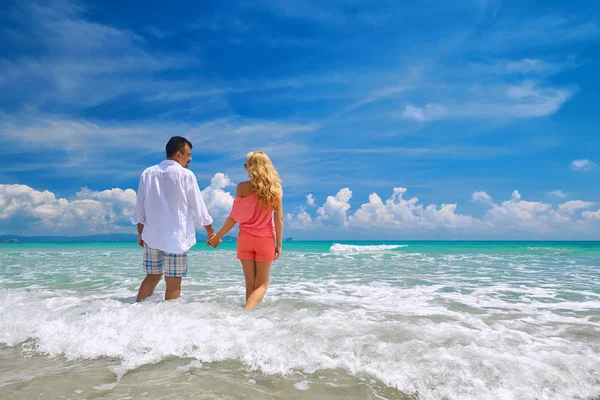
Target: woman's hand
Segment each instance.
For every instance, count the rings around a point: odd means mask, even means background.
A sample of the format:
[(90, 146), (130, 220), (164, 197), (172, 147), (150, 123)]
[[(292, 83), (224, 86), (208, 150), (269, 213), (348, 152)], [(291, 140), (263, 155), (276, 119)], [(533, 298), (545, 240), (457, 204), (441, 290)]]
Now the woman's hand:
[(277, 245), (275, 248), (275, 260), (279, 259), (280, 256), (282, 251), (282, 247), (281, 245)]
[(210, 238), (207, 243), (214, 248), (216, 248), (220, 245), (221, 241), (221, 239), (216, 235)]

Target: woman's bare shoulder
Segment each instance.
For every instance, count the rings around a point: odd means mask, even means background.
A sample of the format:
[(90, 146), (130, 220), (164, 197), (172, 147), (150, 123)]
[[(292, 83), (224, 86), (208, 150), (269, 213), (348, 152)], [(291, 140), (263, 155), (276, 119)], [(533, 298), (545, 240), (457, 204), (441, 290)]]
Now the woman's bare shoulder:
[(250, 181), (247, 181), (239, 183), (236, 189), (236, 197), (242, 197), (240, 198), (246, 197), (252, 194), (252, 186)]

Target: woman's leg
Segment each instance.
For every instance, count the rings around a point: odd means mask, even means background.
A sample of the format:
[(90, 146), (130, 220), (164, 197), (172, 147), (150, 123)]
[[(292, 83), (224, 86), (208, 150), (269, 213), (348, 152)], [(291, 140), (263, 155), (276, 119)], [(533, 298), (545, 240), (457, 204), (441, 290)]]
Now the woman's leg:
[(246, 289), (246, 303), (249, 297), (254, 290), (255, 286), (256, 274), (256, 264), (254, 260), (240, 260), (242, 265), (245, 279)]
[(272, 262), (260, 262), (256, 261), (256, 278), (254, 284), (254, 291), (250, 295), (247, 300), (244, 310), (250, 310), (256, 306), (263, 298), (267, 290), (270, 278), (270, 274), (271, 266)]

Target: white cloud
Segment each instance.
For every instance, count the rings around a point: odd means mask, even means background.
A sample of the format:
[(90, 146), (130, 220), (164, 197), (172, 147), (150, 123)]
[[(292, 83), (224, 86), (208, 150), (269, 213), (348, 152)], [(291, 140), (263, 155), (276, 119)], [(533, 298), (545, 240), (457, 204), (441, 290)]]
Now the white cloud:
[(306, 197), (307, 201), (307, 205), (310, 207), (316, 206), (315, 205), (315, 199), (313, 195), (312, 194), (308, 194)]
[(38, 192), (25, 185), (0, 185), (0, 219), (7, 219), (24, 209), (28, 209), (30, 213), (34, 214), (33, 209), (38, 206), (49, 203), (58, 203), (54, 193), (48, 191)]
[(350, 208), (349, 200), (352, 198), (352, 191), (347, 188), (343, 188), (337, 193), (335, 197), (331, 196), (328, 196), (326, 202), (317, 211), (318, 215), (317, 220), (325, 225), (329, 225), (343, 227), (347, 225), (347, 212)]
[(394, 188), (391, 197), (384, 202), (376, 193), (370, 194), (368, 203), (364, 204), (349, 218), (352, 226), (378, 228), (384, 229), (393, 228), (398, 228), (410, 230), (431, 230), (439, 228), (463, 229), (477, 227), (478, 221), (472, 217), (456, 214), (456, 204), (442, 204), (439, 209), (433, 204), (425, 206), (418, 204), (418, 198), (414, 197), (409, 200), (402, 198), (407, 188)]
[(130, 207), (135, 207), (136, 203), (136, 192), (132, 189), (125, 189), (115, 188), (107, 190), (99, 191), (93, 191), (86, 188), (84, 188), (75, 194), (78, 199), (94, 199), (120, 203)]
[[(16, 230), (21, 230), (39, 232), (47, 231), (51, 232), (67, 230), (80, 233), (101, 233), (122, 231), (122, 227), (129, 224), (128, 218), (132, 213), (133, 209), (128, 197), (132, 193), (131, 189), (124, 191), (117, 189), (101, 192), (83, 191), (78, 194), (79, 198), (71, 201), (63, 198), (57, 198), (54, 193), (47, 191), (40, 192), (26, 185), (0, 185), (0, 220), (4, 220), (8, 226), (12, 222)], [(125, 207), (115, 207), (115, 204), (121, 204)]]
[(123, 215), (128, 219), (133, 216), (136, 203), (136, 192), (132, 189), (126, 189), (114, 188), (109, 190), (99, 191), (92, 191), (84, 187), (82, 190), (76, 193), (76, 198), (84, 200), (87, 199), (92, 200), (96, 200), (103, 203), (109, 204), (117, 215)]
[(572, 161), (570, 166), (573, 171), (582, 172), (588, 172), (596, 168), (597, 166), (596, 164), (588, 159), (581, 159)]
[(471, 196), (471, 201), (473, 202), (477, 202), (483, 204), (493, 204), (493, 201), (491, 197), (487, 193), (483, 191), (478, 191), (480, 192), (474, 192)]
[[(94, 191), (84, 188), (77, 192), (74, 199), (57, 198), (55, 194), (49, 191), (38, 191), (26, 185), (12, 185), (0, 184), (0, 219), (3, 232), (11, 228), (13, 234), (22, 231), (26, 233), (47, 234), (63, 233), (76, 234), (133, 232), (130, 220), (134, 213), (136, 202), (136, 192), (132, 189), (115, 188), (101, 191)], [(210, 214), (218, 221), (224, 220), (231, 210), (234, 197), (222, 189), (232, 184), (228, 177), (218, 172), (211, 181), (211, 185), (203, 190), (202, 194)]]
[(586, 220), (600, 220), (600, 209), (594, 212), (588, 211), (582, 213), (582, 217)]
[(447, 112), (446, 108), (440, 105), (436, 104), (428, 104), (422, 108), (411, 105), (406, 106), (403, 111), (401, 115), (405, 118), (410, 119), (422, 122), (425, 121), (431, 121), (435, 120), (442, 119), (446, 116)]
[[(344, 188), (334, 197), (330, 195), (324, 205), (317, 210), (317, 217), (314, 221), (304, 208), (294, 215), (288, 215), (288, 221), (298, 227), (308, 229), (320, 226), (377, 229), (397, 229), (405, 231), (459, 230), (467, 232), (481, 232), (482, 227), (493, 229), (496, 233), (516, 231), (528, 231), (534, 233), (545, 233), (576, 226), (573, 217), (576, 211), (590, 207), (595, 203), (578, 200), (566, 202), (555, 209), (549, 204), (541, 202), (523, 200), (518, 190), (513, 191), (510, 199), (497, 204), (485, 191), (475, 192), (471, 195), (471, 201), (491, 206), (481, 220), (468, 215), (457, 214), (457, 204), (421, 205), (417, 197), (404, 199), (407, 188), (394, 188), (392, 195), (385, 201), (376, 193), (371, 194), (367, 203), (362, 204), (354, 213), (351, 212), (349, 203), (352, 193), (349, 188)], [(587, 219), (592, 219), (591, 213)]]
[(549, 196), (553, 196), (559, 198), (565, 198), (567, 195), (563, 192), (560, 190), (555, 190), (547, 193)]
[[(582, 212), (580, 221), (574, 218), (578, 211), (594, 206), (594, 202), (575, 200), (562, 203), (555, 209), (543, 202), (525, 201), (517, 190), (513, 191), (511, 198), (498, 204), (485, 192), (474, 192), (471, 197), (473, 201), (483, 202), (491, 207), (482, 219), (457, 213), (457, 204), (421, 205), (417, 197), (405, 199), (406, 188), (396, 187), (385, 202), (377, 193), (372, 193), (366, 202), (352, 212), (349, 202), (353, 192), (348, 188), (343, 188), (334, 196), (328, 196), (326, 202), (316, 210), (316, 216), (312, 216), (304, 206), (297, 207), (296, 212), (287, 214), (285, 218), (288, 229), (305, 231), (314, 229), (335, 228), (347, 231), (356, 228), (374, 231), (439, 231), (457, 231), (479, 235), (484, 231), (491, 234), (508, 234), (512, 232), (526, 232), (537, 234), (574, 232), (591, 226), (589, 221), (600, 220), (600, 210)], [(72, 200), (57, 197), (51, 191), (39, 191), (25, 185), (0, 185), (0, 221), (2, 233), (29, 234), (34, 231), (38, 234), (83, 234), (133, 232), (129, 218), (133, 213), (136, 199), (134, 190), (115, 188), (95, 192), (83, 187)], [(232, 208), (234, 196), (223, 189), (234, 185), (226, 174), (218, 173), (212, 178), (211, 183), (202, 193), (210, 213), (217, 220), (224, 220)]]
[(577, 200), (572, 200), (574, 201), (569, 201), (559, 205), (558, 212), (562, 214), (572, 215), (578, 210), (587, 208), (591, 207), (596, 204), (593, 202)]
[(211, 180), (211, 184), (202, 191), (202, 195), (210, 214), (215, 220), (222, 221), (228, 216), (232, 208), (235, 196), (230, 193), (222, 189), (233, 185), (228, 176), (222, 173), (217, 173)]
[(317, 226), (314, 222), (311, 216), (306, 211), (303, 207), (300, 207), (296, 214), (290, 213), (286, 214), (286, 223), (289, 228), (294, 229), (305, 230), (313, 228)]
[[(521, 200), (521, 194), (516, 190), (512, 193), (511, 200), (505, 201), (500, 204), (494, 204), (490, 210), (485, 214), (483, 221), (501, 230), (525, 229), (537, 232), (547, 232), (552, 230), (558, 226), (555, 225), (572, 222), (567, 214), (553, 211), (551, 205), (540, 202), (534, 202)], [(575, 204), (564, 207), (566, 211), (572, 209)]]

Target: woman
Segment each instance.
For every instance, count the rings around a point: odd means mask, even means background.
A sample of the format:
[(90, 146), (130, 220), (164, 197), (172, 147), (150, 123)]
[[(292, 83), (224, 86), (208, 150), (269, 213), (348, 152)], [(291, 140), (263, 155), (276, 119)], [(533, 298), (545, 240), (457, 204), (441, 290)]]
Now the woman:
[(280, 257), (283, 237), (282, 187), (280, 178), (269, 157), (263, 152), (249, 152), (244, 165), (250, 180), (239, 184), (236, 190), (236, 196), (231, 212), (218, 234), (209, 240), (209, 244), (216, 248), (224, 236), (238, 223), (240, 228), (237, 240), (237, 257), (241, 262), (244, 273), (246, 285), (246, 303), (243, 310), (249, 310), (256, 306), (264, 297), (269, 283), (271, 266), (272, 262)]

